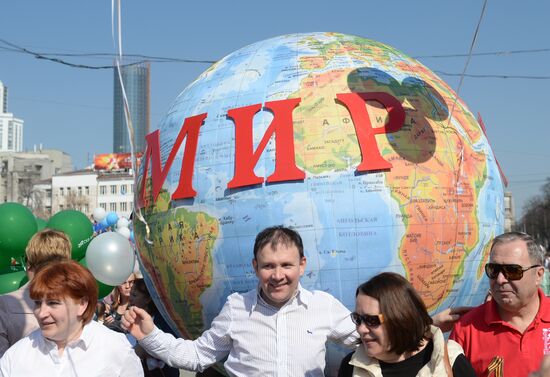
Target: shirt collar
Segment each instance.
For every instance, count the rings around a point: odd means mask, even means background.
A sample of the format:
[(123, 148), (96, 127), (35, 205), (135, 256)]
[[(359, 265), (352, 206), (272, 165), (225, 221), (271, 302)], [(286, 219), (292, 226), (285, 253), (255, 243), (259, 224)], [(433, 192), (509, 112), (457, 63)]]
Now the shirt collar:
[[(79, 338), (79, 339), (74, 340), (69, 343), (66, 348), (73, 348), (80, 347), (85, 350), (89, 347), (93, 338), (93, 331), (92, 326), (93, 328), (93, 321), (84, 326), (83, 330)], [(46, 338), (41, 335), (40, 337), (41, 341), (41, 346), (49, 352), (53, 349), (57, 348), (57, 344), (53, 341)], [(36, 330), (40, 332), (40, 329)]]
[[(299, 305), (303, 305), (307, 308), (309, 302), (312, 294), (307, 290), (302, 287), (300, 283), (299, 283), (296, 291), (294, 295), (287, 304), (291, 303), (295, 300)], [(253, 312), (258, 304), (272, 308), (273, 307), (264, 300), (261, 296), (261, 288), (259, 284), (257, 285), (256, 292), (254, 295), (251, 310)]]
[(543, 323), (544, 322), (550, 322), (550, 299), (546, 296), (541, 288), (540, 289), (539, 287), (538, 292), (540, 303), (539, 311), (538, 311), (537, 315)]

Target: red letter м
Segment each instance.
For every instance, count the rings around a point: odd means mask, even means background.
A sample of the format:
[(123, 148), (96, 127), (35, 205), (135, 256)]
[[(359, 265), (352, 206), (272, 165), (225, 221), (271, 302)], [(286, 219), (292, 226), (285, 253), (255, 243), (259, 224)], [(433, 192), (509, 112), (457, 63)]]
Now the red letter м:
[(206, 113), (186, 118), (182, 126), (174, 143), (164, 167), (162, 167), (160, 153), (160, 131), (156, 130), (146, 136), (147, 147), (144, 156), (144, 162), (143, 173), (138, 203), (139, 209), (147, 205), (145, 198), (146, 181), (148, 173), (149, 162), (151, 159), (152, 200), (156, 201), (165, 180), (176, 155), (184, 139), (187, 138), (181, 166), (180, 178), (178, 186), (172, 195), (172, 199), (192, 198), (196, 195), (196, 191), (192, 188), (192, 178), (198, 141), (199, 131), (207, 114)]

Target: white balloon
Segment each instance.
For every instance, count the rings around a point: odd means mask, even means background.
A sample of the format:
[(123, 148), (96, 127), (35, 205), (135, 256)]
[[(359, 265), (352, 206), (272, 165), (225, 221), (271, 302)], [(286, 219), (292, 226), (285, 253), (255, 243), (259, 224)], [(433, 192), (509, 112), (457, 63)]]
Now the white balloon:
[(93, 210), (93, 217), (95, 221), (99, 223), (100, 222), (105, 218), (107, 213), (106, 212), (103, 208), (99, 207), (98, 207)]
[(130, 275), (133, 271), (135, 262), (135, 256), (129, 240), (120, 234), (113, 232), (106, 232), (97, 236), (89, 243), (86, 254), (86, 264), (96, 279), (101, 282), (108, 285), (115, 286), (122, 284)]
[(118, 219), (117, 224), (116, 223), (117, 228), (121, 228), (125, 227), (128, 228), (129, 222), (128, 218), (122, 217)]
[(122, 235), (123, 236), (127, 239), (131, 238), (130, 237), (130, 229), (127, 227), (117, 227), (116, 231), (117, 233)]

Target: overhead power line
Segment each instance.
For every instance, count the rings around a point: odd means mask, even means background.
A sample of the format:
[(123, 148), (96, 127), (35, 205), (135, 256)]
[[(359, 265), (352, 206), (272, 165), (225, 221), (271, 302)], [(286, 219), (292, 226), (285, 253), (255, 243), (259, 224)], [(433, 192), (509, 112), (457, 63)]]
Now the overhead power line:
[[(113, 65), (91, 65), (74, 63), (58, 58), (61, 57), (105, 57), (114, 59), (116, 55), (109, 53), (46, 53), (33, 51), (2, 39), (0, 39), (0, 42), (10, 47), (4, 47), (0, 46), (0, 48), (7, 51), (24, 53), (33, 56), (38, 59), (46, 60), (65, 65), (76, 68), (95, 69), (112, 69), (116, 67)], [(197, 60), (193, 59), (171, 58), (151, 56), (135, 54), (126, 54), (125, 57), (143, 60), (127, 64), (122, 65), (124, 66), (134, 65), (144, 62), (157, 62), (161, 63), (165, 62), (186, 63), (212, 64), (217, 61), (210, 60)]]
[[(514, 50), (509, 50), (488, 52), (484, 52), (472, 53), (471, 56), (504, 56), (518, 54), (528, 54), (537, 53), (550, 52), (550, 48), (540, 48), (538, 49)], [(412, 56), (416, 59), (427, 58), (453, 58), (468, 57), (470, 54), (442, 54), (440, 55), (426, 55)]]
[[(46, 60), (76, 68), (89, 69), (114, 69), (115, 65), (94, 65), (74, 63), (60, 58), (84, 58), (89, 57), (114, 59), (117, 54), (96, 52), (88, 53), (63, 53), (37, 52), (15, 44), (0, 38), (0, 42), (5, 46), (0, 46), (0, 50), (31, 55), (37, 59)], [(132, 65), (145, 62), (168, 63), (214, 64), (217, 60), (205, 60), (154, 56), (139, 54), (124, 54), (126, 58), (136, 59), (136, 61), (125, 65)], [(505, 79), (517, 79), (546, 80), (550, 79), (550, 76), (532, 75), (479, 74), (451, 73), (438, 70), (433, 71), (441, 76), (457, 77), (482, 78)], [(501, 51), (474, 53), (470, 56), (502, 56), (514, 54), (524, 54), (550, 52), (550, 48), (540, 48), (538, 49)], [(466, 54), (448, 54), (446, 55), (433, 55), (413, 56), (417, 59), (422, 58), (451, 58), (466, 57), (470, 55)]]
[(550, 79), (550, 76), (539, 76), (517, 75), (507, 75), (485, 74), (466, 74), (450, 73), (438, 70), (434, 70), (434, 72), (440, 75), (453, 77), (454, 76), (474, 78), (487, 78), (510, 79), (524, 79), (541, 80), (545, 80)]

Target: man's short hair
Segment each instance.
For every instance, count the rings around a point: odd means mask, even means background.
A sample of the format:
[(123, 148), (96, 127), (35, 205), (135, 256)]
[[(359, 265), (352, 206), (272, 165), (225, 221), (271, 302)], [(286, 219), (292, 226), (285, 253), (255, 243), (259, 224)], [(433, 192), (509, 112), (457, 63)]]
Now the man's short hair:
[(497, 245), (512, 242), (517, 240), (521, 240), (526, 243), (527, 249), (531, 262), (538, 264), (543, 265), (544, 261), (545, 253), (545, 249), (536, 242), (533, 237), (526, 233), (520, 232), (507, 232), (495, 237), (492, 243), (491, 248), (491, 253), (496, 244)]
[(43, 265), (52, 261), (67, 260), (71, 260), (71, 243), (67, 235), (61, 231), (50, 229), (43, 229), (32, 236), (27, 245), (25, 253), (27, 266), (31, 269), (37, 270)]
[(261, 231), (256, 237), (254, 247), (254, 259), (256, 259), (259, 251), (269, 244), (273, 250), (279, 245), (283, 245), (287, 247), (292, 246), (296, 246), (299, 252), (300, 259), (304, 257), (303, 244), (301, 237), (296, 231), (281, 225), (269, 227)]
[(389, 272), (385, 272), (377, 275), (359, 286), (356, 291), (356, 298), (360, 293), (366, 295), (378, 300), (381, 314), (384, 316), (384, 324), (386, 328), (390, 347), (389, 351), (394, 353), (400, 355), (406, 352), (412, 352), (418, 350), (427, 332), (429, 331), (432, 320), (428, 313), (423, 301), (411, 284), (402, 276), (396, 273)]
[(45, 266), (35, 275), (30, 284), (30, 298), (33, 300), (56, 299), (72, 299), (76, 301), (83, 299), (87, 301), (88, 305), (82, 316), (83, 324), (86, 324), (92, 320), (96, 307), (96, 303), (98, 299), (98, 287), (95, 279), (89, 270), (73, 260), (68, 260), (55, 263), (51, 263)]

